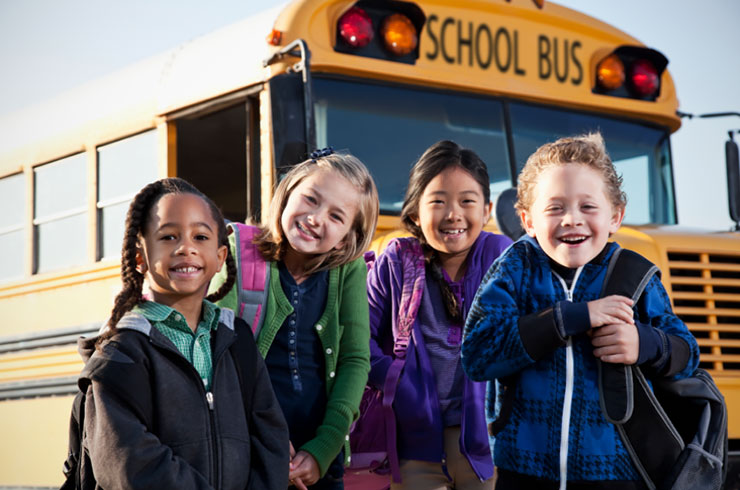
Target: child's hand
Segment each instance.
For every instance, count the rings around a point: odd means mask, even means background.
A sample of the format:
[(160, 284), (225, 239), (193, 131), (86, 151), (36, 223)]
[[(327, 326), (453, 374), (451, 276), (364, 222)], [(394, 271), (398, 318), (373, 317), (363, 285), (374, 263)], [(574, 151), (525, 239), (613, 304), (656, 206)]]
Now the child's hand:
[(594, 347), (593, 354), (603, 362), (627, 364), (633, 364), (637, 361), (639, 352), (639, 338), (637, 327), (632, 323), (626, 323), (620, 322), (603, 326), (592, 330), (591, 333), (591, 340)]
[(320, 476), (320, 471), (317, 463), (313, 456), (304, 451), (298, 451), (291, 461), (289, 478), (295, 486), (302, 490), (307, 486), (315, 484), (318, 480)]
[(634, 324), (633, 311), (632, 309), (633, 301), (626, 297), (618, 295), (612, 295), (601, 299), (588, 302), (587, 304), (591, 325), (591, 327), (599, 327), (610, 324), (621, 323)]

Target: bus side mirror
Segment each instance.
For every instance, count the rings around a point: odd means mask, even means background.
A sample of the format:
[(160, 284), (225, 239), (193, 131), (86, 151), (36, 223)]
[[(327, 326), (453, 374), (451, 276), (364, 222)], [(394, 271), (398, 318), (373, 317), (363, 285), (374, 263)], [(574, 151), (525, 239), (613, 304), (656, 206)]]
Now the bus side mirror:
[(726, 168), (728, 191), (728, 200), (730, 217), (735, 223), (735, 231), (740, 231), (740, 165), (738, 147), (737, 143), (732, 139), (732, 132), (730, 132), (730, 139), (725, 143), (726, 163)]

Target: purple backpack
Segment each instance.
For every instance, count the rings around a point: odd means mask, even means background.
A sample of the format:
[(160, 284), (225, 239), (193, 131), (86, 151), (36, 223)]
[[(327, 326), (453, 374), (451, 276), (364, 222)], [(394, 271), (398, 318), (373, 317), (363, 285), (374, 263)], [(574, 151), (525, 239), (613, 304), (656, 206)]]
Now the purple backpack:
[[(421, 245), (415, 240), (403, 240), (395, 242), (400, 248), (400, 255), (402, 259), (403, 281), (399, 311), (398, 332), (394, 342), (393, 354), (394, 359), (387, 372), (384, 387), (382, 391), (370, 386), (366, 386), (360, 406), (360, 415), (350, 431), (351, 462), (348, 471), (348, 475), (368, 473), (391, 474), (394, 482), (401, 482), (396, 436), (396, 420), (392, 405), (402, 370), (404, 366), (412, 329), (421, 302), (425, 279), (425, 260)], [(374, 261), (374, 254), (370, 252), (364, 255), (369, 269)]]

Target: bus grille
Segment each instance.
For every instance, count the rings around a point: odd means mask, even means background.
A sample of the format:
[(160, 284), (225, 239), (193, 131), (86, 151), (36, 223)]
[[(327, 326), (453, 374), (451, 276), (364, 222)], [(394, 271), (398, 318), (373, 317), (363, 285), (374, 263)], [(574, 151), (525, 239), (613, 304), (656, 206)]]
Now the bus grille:
[(670, 275), (670, 283), (673, 293), (674, 311), (686, 324), (696, 338), (701, 352), (701, 360), (700, 367), (711, 371), (713, 375), (736, 375), (740, 368), (740, 254), (714, 253), (701, 253), (669, 251), (668, 255)]

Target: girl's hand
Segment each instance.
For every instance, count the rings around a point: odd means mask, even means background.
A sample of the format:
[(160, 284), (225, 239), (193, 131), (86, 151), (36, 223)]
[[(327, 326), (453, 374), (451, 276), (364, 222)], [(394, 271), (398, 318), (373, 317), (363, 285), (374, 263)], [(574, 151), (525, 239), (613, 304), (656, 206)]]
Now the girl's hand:
[(305, 451), (298, 451), (291, 461), (291, 470), (289, 474), (289, 478), (295, 486), (303, 490), (307, 486), (313, 485), (319, 480), (320, 472), (318, 465), (314, 457)]
[(627, 364), (633, 364), (637, 361), (639, 352), (639, 337), (637, 329), (634, 323), (614, 323), (592, 330), (591, 341), (594, 347), (593, 354), (603, 362)]
[(632, 309), (633, 301), (626, 297), (618, 295), (612, 295), (601, 299), (588, 302), (587, 304), (591, 325), (591, 327), (600, 327), (606, 325), (620, 323), (634, 324), (634, 314)]
[[(300, 490), (307, 490), (306, 485), (302, 482), (301, 478), (294, 478), (289, 475), (289, 482), (290, 486), (294, 486)], [(292, 473), (293, 468), (294, 470), (293, 459), (296, 454), (292, 441), (289, 441), (289, 453), (291, 461), (289, 469), (289, 473)]]

